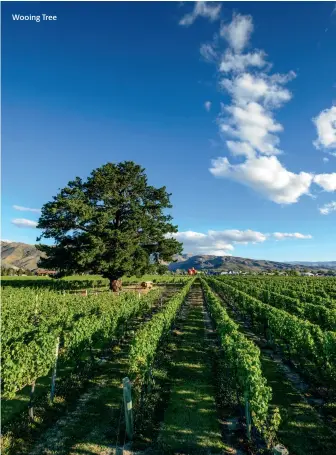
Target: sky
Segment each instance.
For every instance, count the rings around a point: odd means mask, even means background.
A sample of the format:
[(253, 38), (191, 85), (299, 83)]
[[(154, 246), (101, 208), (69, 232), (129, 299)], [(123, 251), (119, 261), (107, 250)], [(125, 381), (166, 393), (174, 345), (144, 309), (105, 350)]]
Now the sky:
[[(145, 168), (151, 185), (166, 187), (172, 194), (172, 214), (179, 230), (175, 237), (184, 242), (184, 253), (226, 255), (283, 261), (321, 261), (336, 260), (336, 63), (335, 54), (336, 32), (336, 6), (332, 2), (16, 2), (1, 3), (2, 20), (2, 239), (34, 244), (39, 233), (35, 226), (41, 207), (76, 176), (86, 178), (92, 170), (106, 163), (133, 160)], [(14, 15), (41, 16), (41, 20), (16, 20)], [(43, 20), (42, 15), (58, 16), (56, 20)]]

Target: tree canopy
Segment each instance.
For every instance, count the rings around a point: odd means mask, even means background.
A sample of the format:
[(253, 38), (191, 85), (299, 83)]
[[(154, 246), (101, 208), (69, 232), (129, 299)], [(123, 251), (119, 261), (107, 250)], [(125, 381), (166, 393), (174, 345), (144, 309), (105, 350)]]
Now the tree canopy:
[(61, 275), (91, 271), (107, 278), (112, 282), (126, 275), (142, 275), (164, 261), (171, 261), (173, 255), (182, 252), (182, 244), (168, 234), (177, 232), (177, 226), (172, 224), (172, 216), (164, 212), (171, 207), (170, 196), (165, 187), (158, 188), (148, 185), (145, 169), (131, 161), (126, 161), (118, 164), (108, 163), (93, 171), (85, 182), (78, 176), (42, 207), (42, 211), (37, 227), (43, 231), (37, 242), (43, 238), (54, 239), (54, 245), (37, 245), (38, 249), (46, 253), (46, 257), (40, 260), (39, 267), (58, 270)]

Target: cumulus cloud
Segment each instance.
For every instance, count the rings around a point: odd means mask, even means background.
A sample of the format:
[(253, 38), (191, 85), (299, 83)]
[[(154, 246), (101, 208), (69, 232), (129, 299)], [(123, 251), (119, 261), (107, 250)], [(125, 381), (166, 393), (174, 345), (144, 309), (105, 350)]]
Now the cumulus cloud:
[(229, 48), (224, 54), (221, 59), (219, 67), (219, 71), (226, 73), (233, 72), (240, 72), (244, 71), (249, 67), (254, 67), (261, 68), (266, 65), (266, 56), (265, 52), (257, 50), (252, 53), (242, 54), (236, 54), (232, 52)]
[(336, 173), (324, 173), (326, 174), (321, 174), (315, 175), (314, 180), (315, 183), (322, 187), (325, 191), (330, 192), (336, 191)]
[(204, 104), (204, 106), (207, 112), (209, 112), (211, 108), (212, 103), (210, 101), (206, 101)]
[(253, 158), (255, 157), (255, 153), (253, 148), (249, 143), (245, 142), (231, 141), (227, 141), (226, 144), (228, 148), (233, 156), (244, 156), (249, 158)]
[(22, 218), (12, 219), (12, 224), (20, 228), (36, 228), (37, 224), (37, 222), (30, 220)]
[(39, 209), (31, 208), (15, 205), (13, 205), (13, 207), (15, 210), (22, 211), (27, 211), (37, 213), (41, 213), (41, 210)]
[(236, 77), (231, 79), (225, 78), (221, 80), (221, 84), (230, 94), (233, 98), (235, 104), (242, 105), (246, 105), (251, 102), (258, 102), (263, 104), (267, 108), (277, 108), (286, 102), (290, 100), (292, 96), (290, 91), (282, 86), (296, 76), (294, 72), (290, 72), (284, 77), (280, 78), (276, 74), (272, 76), (265, 74), (254, 75), (247, 73), (242, 73)]
[(237, 244), (258, 243), (266, 240), (266, 235), (256, 231), (248, 230), (243, 231), (237, 230), (229, 230), (219, 231), (209, 230), (206, 234), (192, 231), (178, 232), (170, 235), (184, 244), (184, 251), (196, 254), (208, 254), (221, 256), (230, 255), (234, 248), (233, 244)]
[(272, 235), (278, 240), (289, 239), (293, 238), (296, 239), (312, 239), (312, 235), (308, 234), (309, 235), (305, 235), (300, 233), (286, 233), (276, 232)]
[[(210, 44), (201, 45), (201, 53), (205, 59), (216, 64), (219, 89), (229, 94), (231, 101), (223, 105), (217, 119), (220, 136), (225, 143), (232, 160), (225, 156), (218, 157), (211, 162), (210, 172), (216, 177), (231, 179), (253, 189), (277, 204), (292, 204), (298, 202), (302, 195), (310, 195), (310, 188), (313, 182), (327, 191), (335, 191), (335, 174), (323, 174), (315, 176), (313, 172), (293, 172), (286, 168), (277, 156), (282, 154), (279, 136), (284, 127), (276, 120), (274, 112), (292, 99), (292, 92), (285, 86), (297, 76), (293, 70), (283, 74), (271, 73), (272, 65), (268, 62), (266, 53), (262, 50), (245, 50), (250, 44), (250, 38), (254, 28), (252, 17), (235, 14), (229, 24), (222, 24), (219, 36)], [(327, 132), (328, 139), (323, 141), (330, 147), (336, 140), (329, 130), (335, 126), (329, 119), (333, 110), (327, 113), (329, 127), (320, 128), (325, 138)], [(326, 122), (326, 114), (316, 121), (319, 125)], [(223, 41), (227, 42), (227, 47), (223, 49)]]
[(248, 229), (242, 230), (233, 229), (220, 231), (210, 230), (206, 233), (202, 233), (193, 231), (186, 231), (170, 234), (167, 236), (176, 238), (179, 241), (183, 243), (183, 248), (186, 253), (199, 254), (205, 254), (219, 256), (231, 255), (234, 250), (234, 245), (242, 245), (262, 243), (271, 238), (280, 239), (294, 238), (301, 239), (307, 239), (312, 238), (312, 236), (298, 233), (282, 233), (278, 232), (273, 234), (267, 234)]
[(278, 137), (275, 133), (282, 131), (282, 126), (273, 119), (270, 113), (266, 111), (264, 107), (258, 103), (251, 102), (244, 105), (235, 104), (222, 107), (222, 112), (218, 119), (219, 131), (225, 136), (229, 136), (237, 139), (241, 142), (246, 142), (256, 151), (268, 155), (273, 155), (281, 153), (277, 146), (280, 142)]
[(219, 3), (203, 1), (198, 1), (194, 3), (194, 8), (192, 12), (185, 15), (179, 22), (180, 25), (185, 26), (189, 26), (193, 24), (198, 17), (202, 17), (208, 19), (212, 22), (219, 19), (221, 8), (221, 4)]
[(309, 190), (313, 177), (310, 173), (302, 172), (296, 174), (285, 169), (280, 162), (275, 156), (262, 156), (258, 157), (247, 158), (245, 162), (238, 164), (231, 164), (227, 157), (222, 157), (212, 160), (212, 166), (209, 171), (215, 176), (220, 177), (229, 178), (250, 187), (259, 192), (274, 202), (281, 204), (291, 204), (297, 202), (300, 197), (304, 194), (309, 194)]
[(247, 46), (250, 36), (253, 31), (253, 21), (251, 16), (245, 16), (238, 14), (234, 15), (232, 21), (228, 24), (222, 24), (220, 31), (220, 35), (227, 40), (228, 44), (232, 48), (234, 52), (239, 53)]
[(321, 112), (317, 117), (313, 118), (317, 131), (318, 138), (314, 142), (315, 147), (319, 149), (324, 149), (328, 150), (332, 149), (336, 149), (336, 106), (332, 106), (330, 109), (326, 109)]
[(336, 201), (332, 201), (332, 202), (326, 204), (319, 208), (320, 213), (323, 215), (327, 215), (334, 211), (336, 211)]

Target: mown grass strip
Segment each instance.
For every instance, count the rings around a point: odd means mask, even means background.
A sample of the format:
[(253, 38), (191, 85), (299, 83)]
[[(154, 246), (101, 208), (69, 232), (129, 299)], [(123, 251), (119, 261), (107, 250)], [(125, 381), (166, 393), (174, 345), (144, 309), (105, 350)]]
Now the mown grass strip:
[(214, 395), (214, 389), (211, 374), (212, 370), (207, 352), (207, 342), (205, 338), (204, 313), (203, 299), (200, 287), (195, 285), (191, 290), (187, 298), (186, 308), (187, 314), (184, 315), (182, 322), (183, 327), (180, 331), (176, 331), (176, 342), (169, 374), (172, 385), (169, 403), (165, 415), (163, 426), (158, 438), (158, 443), (160, 447), (160, 453), (186, 453), (190, 454), (213, 453), (220, 453), (223, 448)]
[(289, 449), (289, 453), (299, 455), (318, 455), (334, 453), (335, 448), (336, 438), (326, 426), (321, 421), (317, 413), (303, 398), (298, 391), (294, 389), (287, 377), (269, 357), (262, 355), (261, 359), (263, 372), (272, 388), (273, 394), (271, 405), (279, 408), (282, 419), (278, 432), (278, 436), (285, 446)]

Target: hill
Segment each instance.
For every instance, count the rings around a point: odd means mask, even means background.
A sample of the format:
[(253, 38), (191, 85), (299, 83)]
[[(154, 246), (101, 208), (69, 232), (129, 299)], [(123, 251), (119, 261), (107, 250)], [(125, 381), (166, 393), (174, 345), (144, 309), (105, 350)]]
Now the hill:
[(1, 241), (1, 250), (2, 266), (15, 269), (20, 268), (33, 271), (38, 268), (37, 264), (39, 260), (43, 254), (33, 245), (31, 245), (19, 242), (11, 242)]
[[(186, 270), (194, 266), (197, 270), (205, 270), (217, 272), (228, 271), (256, 272), (263, 271), (282, 271), (295, 269), (300, 270), (310, 269), (316, 271), (316, 269), (325, 270), (336, 269), (336, 261), (324, 262), (294, 262), (290, 263), (265, 260), (258, 260), (246, 258), (230, 256), (196, 255), (188, 254), (183, 254), (174, 256), (175, 261), (167, 265), (170, 271), (182, 270)], [(11, 242), (1, 241), (1, 247), (2, 265), (6, 267), (21, 268), (32, 271), (38, 268), (37, 263), (43, 254), (33, 245), (17, 242)]]
[(309, 269), (314, 270), (318, 269), (325, 270), (336, 269), (336, 261), (316, 263), (294, 263), (280, 262), (265, 260), (258, 260), (246, 258), (230, 256), (196, 255), (194, 256), (188, 255), (177, 256), (175, 262), (169, 264), (169, 270), (173, 271), (178, 270), (186, 270), (193, 267), (198, 270), (206, 270), (215, 272), (234, 271), (250, 272), (271, 271), (302, 270)]
[(291, 262), (291, 264), (298, 265), (300, 265), (308, 267), (314, 267), (332, 269), (336, 269), (336, 261), (332, 261), (322, 262), (324, 261), (318, 262), (310, 262), (304, 261), (300, 262), (298, 261), (294, 261), (296, 262)]

